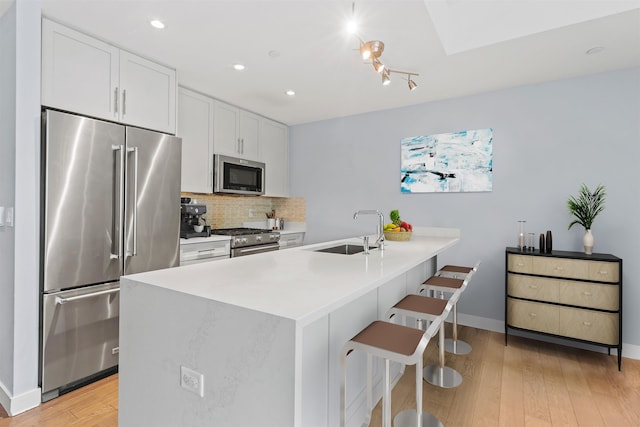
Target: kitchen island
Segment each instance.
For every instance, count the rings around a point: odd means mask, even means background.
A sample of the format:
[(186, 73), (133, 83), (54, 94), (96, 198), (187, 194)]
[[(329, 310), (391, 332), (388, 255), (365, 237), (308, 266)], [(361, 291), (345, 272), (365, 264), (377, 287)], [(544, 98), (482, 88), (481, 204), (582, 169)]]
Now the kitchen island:
[[(387, 310), (405, 295), (413, 291), (436, 270), (436, 255), (459, 242), (459, 230), (419, 227), (408, 242), (387, 241), (384, 251), (372, 250), (370, 254), (343, 255), (315, 251), (346, 242), (361, 243), (363, 239), (349, 239), (306, 246), (292, 249), (125, 276), (121, 279), (119, 410), (120, 427), (137, 426), (334, 426), (339, 424), (340, 350), (345, 342), (372, 321), (383, 317)], [(348, 425), (361, 425), (365, 415), (365, 356), (356, 353), (349, 357)], [(380, 378), (380, 368), (376, 365), (376, 377)], [(378, 383), (375, 395), (382, 394)]]

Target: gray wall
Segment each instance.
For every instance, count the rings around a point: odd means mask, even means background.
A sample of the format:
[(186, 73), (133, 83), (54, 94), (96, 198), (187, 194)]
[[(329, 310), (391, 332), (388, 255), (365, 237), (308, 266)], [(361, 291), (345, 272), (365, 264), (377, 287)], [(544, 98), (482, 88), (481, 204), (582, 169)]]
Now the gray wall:
[[(2, 118), (0, 166), (2, 181), (0, 185), (0, 202), (14, 207), (15, 225), (0, 232), (0, 247), (3, 259), (0, 265), (0, 379), (0, 398), (11, 415), (38, 405), (40, 398), (38, 379), (39, 224), (40, 72), (41, 5), (40, 0), (20, 0), (13, 3), (0, 20), (2, 74), (0, 81), (3, 96), (0, 102), (0, 114)], [(4, 99), (5, 92), (9, 98)]]
[[(0, 19), (0, 153), (0, 206), (9, 207), (15, 205), (15, 109), (16, 93), (15, 88), (16, 74), (16, 16), (14, 3)], [(0, 285), (0, 347), (0, 385), (8, 391), (13, 389), (13, 344), (14, 310), (13, 304), (14, 294), (14, 228), (0, 227)]]
[[(419, 226), (458, 227), (463, 232), (460, 244), (439, 257), (439, 263), (471, 263), (480, 258), (484, 263), (460, 304), (461, 313), (504, 321), (504, 247), (517, 245), (518, 219), (527, 220), (525, 231), (539, 233), (552, 229), (554, 249), (582, 251), (582, 228), (566, 229), (571, 220), (566, 207), (567, 196), (576, 194), (582, 182), (592, 188), (601, 183), (607, 187), (606, 210), (594, 221), (595, 252), (614, 254), (624, 259), (624, 309), (623, 342), (640, 346), (640, 330), (634, 326), (640, 324), (640, 268), (636, 243), (640, 240), (640, 222), (635, 219), (640, 207), (640, 167), (640, 69), (632, 69), (504, 90), (468, 97), (290, 127), (291, 196), (306, 197), (307, 227), (306, 242), (311, 243), (375, 231), (374, 217), (352, 220), (353, 212), (359, 209), (380, 209), (386, 216), (391, 209), (399, 209), (403, 219)], [(494, 128), (494, 179), (492, 192), (480, 193), (401, 194), (399, 188), (400, 138), (488, 127)]]

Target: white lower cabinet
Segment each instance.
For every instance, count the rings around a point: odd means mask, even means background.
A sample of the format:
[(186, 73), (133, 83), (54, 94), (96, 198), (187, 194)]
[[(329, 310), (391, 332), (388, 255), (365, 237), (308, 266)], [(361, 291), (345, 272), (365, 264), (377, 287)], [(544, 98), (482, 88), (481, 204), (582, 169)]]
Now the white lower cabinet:
[(176, 108), (176, 75), (175, 70), (145, 59), (100, 40), (47, 19), (43, 17), (42, 26), (42, 70), (41, 99), (42, 105), (89, 116), (151, 129), (175, 135)]
[(180, 87), (178, 95), (178, 112), (177, 135), (182, 138), (182, 153), (181, 192), (211, 193), (213, 188), (213, 146), (214, 100), (190, 90)]
[(285, 234), (281, 232), (279, 242), (280, 250), (301, 246), (303, 245), (305, 232), (287, 233)]

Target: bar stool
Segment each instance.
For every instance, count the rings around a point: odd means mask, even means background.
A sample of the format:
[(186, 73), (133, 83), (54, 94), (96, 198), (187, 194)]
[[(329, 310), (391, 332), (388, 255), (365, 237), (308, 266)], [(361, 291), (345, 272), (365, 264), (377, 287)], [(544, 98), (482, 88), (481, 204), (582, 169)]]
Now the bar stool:
[[(457, 326), (457, 304), (453, 310), (453, 315), (452, 338), (445, 339), (445, 350), (450, 353), (458, 355), (463, 355), (471, 352), (472, 348), (468, 343), (458, 339)], [(481, 262), (479, 261), (472, 267), (452, 265), (446, 265), (437, 272), (436, 271), (435, 276), (449, 277), (451, 278), (462, 279), (470, 278), (477, 270)]]
[[(431, 384), (444, 388), (453, 388), (459, 386), (462, 382), (462, 375), (454, 369), (445, 365), (445, 359), (444, 355), (445, 351), (444, 320), (441, 326), (439, 340), (439, 361), (438, 365), (431, 365), (424, 368), (424, 379)], [(452, 306), (451, 310), (455, 310), (456, 305), (459, 298), (466, 288), (471, 276), (467, 276), (464, 280), (437, 276), (432, 276), (418, 288), (418, 294), (427, 291), (439, 290), (442, 294), (445, 292), (452, 294), (448, 301)]]
[[(416, 413), (420, 418), (422, 414), (422, 378), (423, 354), (428, 344), (430, 335), (422, 330), (382, 321), (374, 321), (345, 344), (343, 348), (341, 361), (342, 369), (342, 377), (340, 393), (341, 403), (341, 426), (344, 427), (346, 422), (346, 382), (347, 374), (346, 370), (347, 356), (354, 350), (359, 350), (367, 353), (367, 409), (371, 414), (372, 404), (371, 400), (372, 390), (372, 356), (384, 358), (385, 364), (382, 406), (382, 419), (383, 427), (391, 427), (391, 407), (390, 360), (408, 365), (416, 365)], [(438, 325), (434, 322), (429, 329), (429, 333), (434, 332)]]
[[(388, 311), (387, 316), (390, 319), (396, 315), (402, 316), (403, 325), (406, 323), (406, 317), (411, 317), (416, 319), (418, 329), (422, 330), (422, 326), (423, 321), (431, 322), (424, 335), (430, 338), (439, 332), (439, 339), (441, 342), (439, 348), (439, 358), (440, 362), (444, 367), (444, 352), (442, 343), (444, 340), (444, 326), (445, 320), (459, 296), (460, 292), (456, 293), (448, 300), (418, 295), (408, 295), (396, 304)], [(394, 419), (394, 426), (413, 426), (417, 425), (416, 419), (417, 413), (411, 409), (399, 412)], [(436, 417), (428, 413), (422, 413), (422, 427), (439, 427), (443, 425)]]

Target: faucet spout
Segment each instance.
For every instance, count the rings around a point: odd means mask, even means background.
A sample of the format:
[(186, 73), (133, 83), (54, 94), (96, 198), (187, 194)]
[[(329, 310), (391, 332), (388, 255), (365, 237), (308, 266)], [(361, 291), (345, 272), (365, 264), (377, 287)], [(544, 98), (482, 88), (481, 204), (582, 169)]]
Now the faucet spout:
[(384, 250), (384, 234), (383, 230), (384, 226), (384, 215), (380, 211), (376, 210), (360, 210), (355, 212), (353, 216), (354, 220), (356, 220), (360, 214), (375, 215), (379, 216), (379, 220), (376, 231), (377, 237), (376, 243), (380, 251)]

